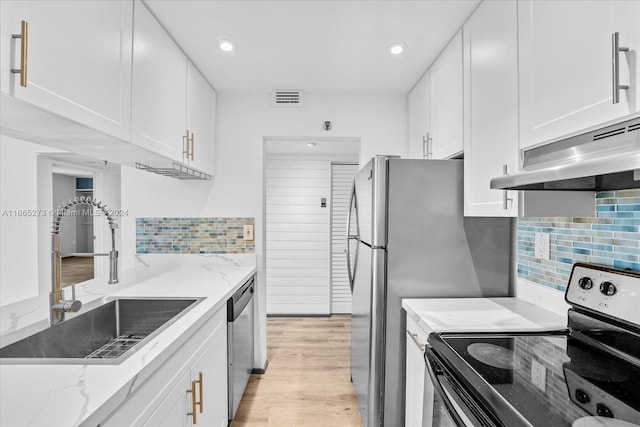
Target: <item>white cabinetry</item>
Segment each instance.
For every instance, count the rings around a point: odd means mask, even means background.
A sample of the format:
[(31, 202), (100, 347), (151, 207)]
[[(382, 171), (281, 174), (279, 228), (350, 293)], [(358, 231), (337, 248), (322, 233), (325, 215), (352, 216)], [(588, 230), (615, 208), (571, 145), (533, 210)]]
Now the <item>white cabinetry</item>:
[(185, 141), (186, 91), (187, 60), (184, 54), (143, 3), (135, 2), (135, 11), (133, 55), (133, 96), (132, 139), (135, 144), (178, 161), (182, 161)]
[(463, 75), (462, 52), (462, 31), (459, 31), (454, 37), (430, 69), (430, 75), (431, 127), (430, 138), (432, 138), (432, 159), (445, 159), (462, 153), (463, 149)]
[(176, 161), (189, 164), (211, 174), (213, 167), (216, 103), (216, 94), (199, 72), (143, 3), (135, 2), (134, 46), (133, 51), (133, 98), (132, 139), (134, 143)]
[[(640, 75), (636, 58), (640, 45), (640, 1), (544, 1), (522, 0), (518, 2), (520, 93), (520, 147), (524, 148), (545, 142), (617, 119), (638, 111), (640, 104), (638, 85)], [(629, 52), (618, 52), (620, 85), (629, 85), (629, 90), (620, 90), (620, 102), (613, 105), (612, 36), (615, 31), (619, 33), (619, 47), (627, 47)]]
[(423, 424), (423, 420), (431, 420), (433, 409), (433, 397), (431, 396), (431, 405), (424, 405), (430, 401), (425, 398), (425, 380), (426, 367), (424, 357), (424, 346), (427, 341), (427, 335), (410, 316), (407, 315), (406, 346), (406, 381), (405, 426), (417, 427), (431, 424)]
[(463, 151), (463, 98), (462, 57), (462, 33), (460, 30), (434, 63), (409, 94), (409, 158), (427, 158), (440, 159), (449, 158), (459, 154)]
[(409, 94), (409, 135), (410, 139), (409, 148), (409, 158), (420, 159), (427, 157), (427, 141), (430, 125), (430, 94), (429, 71), (427, 71)]
[[(226, 307), (216, 312), (212, 317), (181, 345), (177, 351), (136, 389), (130, 395), (117, 411), (101, 424), (103, 427), (136, 426), (162, 426), (183, 427), (197, 425), (220, 427), (226, 427), (228, 423), (227, 390), (227, 342)], [(195, 406), (196, 419), (191, 415)]]
[(190, 142), (192, 145), (190, 149), (191, 156), (186, 159), (189, 164), (198, 169), (212, 173), (214, 169), (215, 126), (216, 110), (216, 94), (192, 63), (188, 61), (187, 74), (187, 88), (186, 97), (187, 101), (186, 110), (186, 128), (190, 133)]
[[(74, 1), (4, 1), (0, 2), (1, 57), (0, 88), (3, 93), (114, 137), (125, 139), (130, 139), (131, 100), (131, 63), (133, 6), (132, 1), (116, 1), (110, 0), (83, 2)], [(12, 38), (14, 34), (22, 36), (22, 31), (26, 32), (22, 38)], [(25, 73), (26, 81), (21, 82), (21, 76)], [(21, 69), (22, 73), (15, 73), (11, 70)]]
[(515, 0), (503, 1), (487, 0), (482, 3), (463, 27), (464, 77), (464, 146), (465, 159), (464, 208), (466, 216), (518, 216), (518, 191), (490, 190), (490, 179), (503, 174), (504, 167), (510, 173), (519, 169), (518, 124), (517, 5)]

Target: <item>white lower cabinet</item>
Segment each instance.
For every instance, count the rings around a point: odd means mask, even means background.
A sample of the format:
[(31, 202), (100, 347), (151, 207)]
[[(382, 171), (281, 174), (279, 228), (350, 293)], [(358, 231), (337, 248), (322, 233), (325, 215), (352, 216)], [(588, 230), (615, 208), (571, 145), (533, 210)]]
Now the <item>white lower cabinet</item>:
[(142, 384), (134, 390), (121, 406), (102, 423), (100, 427), (141, 426), (155, 427), (160, 426), (182, 427), (191, 426), (226, 427), (228, 423), (227, 378), (227, 344), (226, 307), (217, 312), (189, 338), (185, 341), (175, 353), (144, 380)]
[(407, 316), (406, 345), (406, 368), (405, 427), (418, 427), (431, 424), (423, 424), (424, 419), (430, 420), (433, 409), (432, 407), (425, 407), (425, 402), (424, 395), (426, 367), (424, 357), (424, 346), (426, 343), (427, 335), (411, 317)]

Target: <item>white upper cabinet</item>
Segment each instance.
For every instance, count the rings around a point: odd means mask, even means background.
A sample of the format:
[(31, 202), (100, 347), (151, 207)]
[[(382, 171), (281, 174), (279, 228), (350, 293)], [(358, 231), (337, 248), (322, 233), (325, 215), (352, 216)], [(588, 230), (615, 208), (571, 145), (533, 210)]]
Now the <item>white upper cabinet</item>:
[(518, 93), (517, 6), (515, 0), (505, 1), (485, 0), (478, 8), (463, 27), (464, 77), (464, 150), (465, 160), (464, 207), (466, 216), (518, 216), (518, 191), (490, 190), (490, 180), (502, 174), (505, 167), (509, 173), (518, 170)]
[[(132, 18), (133, 6), (131, 0), (123, 1), (6, 1), (0, 2), (1, 58), (0, 86), (2, 92), (25, 102), (118, 138), (130, 139), (131, 60)], [(22, 73), (15, 73), (11, 70), (21, 69)], [(13, 38), (14, 33), (22, 38)]]
[(213, 174), (214, 164), (216, 101), (216, 94), (192, 63), (188, 61), (187, 74), (187, 85), (186, 128), (189, 132), (189, 148), (186, 157), (186, 162), (196, 168)]
[(157, 21), (144, 4), (136, 1), (133, 52), (133, 92), (132, 141), (136, 144), (169, 158), (209, 173), (213, 173), (215, 131), (216, 93), (165, 30)]
[[(614, 120), (638, 111), (640, 103), (638, 85), (640, 75), (636, 59), (640, 44), (640, 1), (548, 1), (520, 0), (518, 4), (519, 42), (520, 58), (520, 148), (526, 148)], [(629, 86), (628, 90), (619, 90), (619, 103), (613, 104), (612, 33), (619, 33), (619, 46), (628, 48), (628, 52), (618, 51), (619, 64), (618, 71), (620, 84)]]
[(432, 159), (445, 159), (462, 153), (463, 149), (463, 85), (462, 44), (462, 31), (459, 31), (454, 37), (430, 69), (430, 95), (431, 109), (430, 132)]
[(186, 130), (185, 126), (186, 104), (187, 58), (143, 3), (135, 2), (135, 13), (133, 55), (133, 91), (132, 142), (147, 149), (178, 161), (183, 161), (183, 153), (186, 147)]
[(430, 125), (430, 96), (429, 71), (427, 71), (410, 93), (408, 98), (409, 102), (409, 135), (410, 139), (409, 148), (409, 158), (420, 159), (428, 157), (426, 139), (427, 141)]

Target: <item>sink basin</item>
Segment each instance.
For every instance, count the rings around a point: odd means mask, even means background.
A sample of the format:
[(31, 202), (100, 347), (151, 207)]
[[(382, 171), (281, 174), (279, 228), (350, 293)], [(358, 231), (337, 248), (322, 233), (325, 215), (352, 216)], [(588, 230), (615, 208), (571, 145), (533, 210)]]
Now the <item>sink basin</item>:
[(0, 364), (14, 363), (40, 363), (117, 364), (121, 362), (185, 313), (203, 299), (172, 299), (118, 298), (13, 343), (0, 348)]

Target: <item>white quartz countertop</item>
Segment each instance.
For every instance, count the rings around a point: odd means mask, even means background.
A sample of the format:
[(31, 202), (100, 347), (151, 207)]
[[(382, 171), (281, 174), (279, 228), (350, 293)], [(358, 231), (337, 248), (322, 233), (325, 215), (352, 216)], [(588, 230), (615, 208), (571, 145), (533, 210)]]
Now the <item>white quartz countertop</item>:
[(402, 306), (406, 311), (420, 326), (426, 333), (439, 332), (533, 332), (565, 329), (567, 325), (566, 316), (560, 316), (543, 308), (517, 298), (509, 297), (500, 298), (442, 298), (420, 299), (403, 299)]
[[(144, 382), (147, 377), (177, 349), (186, 338), (193, 333), (212, 315), (226, 304), (226, 300), (248, 279), (255, 273), (255, 256), (188, 256), (174, 268), (135, 283), (125, 273), (120, 285), (87, 287), (78, 291), (84, 299), (93, 300), (110, 297), (205, 297), (202, 301), (118, 365), (96, 365), (64, 364), (46, 365), (30, 364), (26, 365), (8, 364), (0, 365), (0, 425), (9, 427), (26, 426), (46, 427), (61, 426), (96, 426)], [(155, 258), (154, 262), (163, 259)]]

